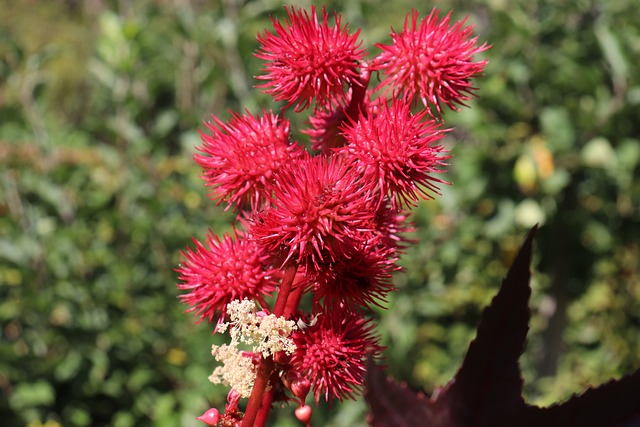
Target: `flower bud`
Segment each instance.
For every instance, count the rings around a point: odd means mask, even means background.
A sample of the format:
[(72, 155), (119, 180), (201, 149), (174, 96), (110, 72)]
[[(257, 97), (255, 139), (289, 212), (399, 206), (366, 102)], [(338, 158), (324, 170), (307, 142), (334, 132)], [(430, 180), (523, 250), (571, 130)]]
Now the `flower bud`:
[(299, 407), (295, 410), (295, 415), (297, 419), (306, 424), (307, 426), (310, 425), (310, 422), (312, 414), (312, 408), (308, 405), (304, 405)]
[(311, 386), (310, 382), (307, 378), (299, 377), (291, 383), (290, 389), (295, 396), (300, 399), (301, 404), (305, 402), (306, 397), (310, 390)]
[(200, 416), (195, 419), (202, 421), (208, 425), (213, 427), (217, 426), (218, 423), (220, 419), (220, 414), (218, 410), (214, 408), (210, 408)]
[(281, 376), (281, 380), (285, 387), (291, 390), (291, 386), (292, 382), (299, 378), (299, 376), (295, 370), (291, 369), (289, 369), (282, 375)]

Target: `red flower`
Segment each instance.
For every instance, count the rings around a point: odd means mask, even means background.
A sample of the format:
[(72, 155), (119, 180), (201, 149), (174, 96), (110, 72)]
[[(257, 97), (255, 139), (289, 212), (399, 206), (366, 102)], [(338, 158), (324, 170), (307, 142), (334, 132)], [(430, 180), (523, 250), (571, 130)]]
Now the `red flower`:
[(276, 254), (280, 252), (283, 263), (291, 259), (299, 263), (314, 265), (330, 261), (342, 255), (354, 245), (353, 240), (360, 236), (364, 225), (370, 222), (375, 213), (371, 198), (351, 164), (341, 158), (320, 155), (314, 157), (308, 156), (280, 170), (276, 178), (276, 182), (272, 189), (274, 200), (271, 207), (255, 215), (251, 222), (251, 233), (267, 253)]
[(271, 112), (264, 111), (262, 116), (254, 116), (248, 113), (242, 116), (235, 112), (227, 125), (214, 115), (212, 123), (205, 124), (211, 131), (211, 135), (201, 134), (203, 145), (197, 148), (205, 155), (197, 154), (193, 157), (203, 168), (203, 177), (207, 186), (213, 189), (212, 198), (220, 203), (224, 200), (230, 205), (236, 203), (234, 210), (243, 210), (249, 203), (255, 210), (266, 204), (268, 197), (264, 189), (273, 178), (274, 174), (284, 165), (301, 157), (304, 150), (299, 145), (290, 143), (289, 138), (290, 125), (288, 120), (282, 120)]
[(339, 311), (346, 309), (353, 311), (360, 311), (385, 300), (386, 295), (395, 289), (390, 280), (392, 276), (390, 272), (400, 270), (394, 263), (397, 259), (395, 248), (365, 244), (360, 244), (346, 255), (327, 264), (323, 264), (320, 268), (308, 271), (308, 286), (313, 295), (314, 302), (318, 303), (322, 302), (324, 312)]
[(295, 104), (295, 111), (306, 109), (315, 97), (317, 105), (326, 106), (333, 100), (344, 98), (345, 86), (358, 83), (356, 67), (365, 54), (365, 50), (359, 48), (361, 44), (358, 40), (359, 30), (351, 36), (346, 26), (342, 27), (340, 15), (335, 14), (335, 27), (329, 27), (328, 15), (323, 7), (321, 23), (318, 19), (315, 7), (311, 6), (311, 17), (307, 11), (286, 8), (289, 19), (284, 26), (278, 21), (272, 19), (275, 30), (275, 35), (267, 31), (257, 37), (262, 46), (256, 56), (267, 61), (264, 69), (266, 74), (256, 78), (268, 82), (258, 87), (269, 88), (266, 92), (272, 95), (275, 101), (288, 101), (287, 107)]
[(476, 89), (470, 82), (472, 78), (480, 75), (487, 61), (473, 62), (473, 55), (490, 48), (485, 44), (477, 48), (477, 37), (472, 37), (473, 26), (464, 26), (466, 20), (458, 21), (450, 28), (449, 23), (451, 13), (447, 14), (442, 20), (438, 22), (438, 12), (435, 8), (418, 26), (418, 12), (413, 10), (410, 22), (408, 14), (405, 20), (403, 31), (399, 34), (392, 30), (391, 36), (393, 41), (393, 45), (374, 44), (384, 51), (374, 60), (374, 69), (384, 70), (385, 78), (378, 87), (389, 86), (395, 92), (397, 91), (413, 103), (419, 98), (434, 118), (442, 115), (441, 104), (445, 104), (452, 110), (458, 109), (456, 104), (465, 105), (464, 101), (469, 100)]
[(375, 230), (376, 237), (379, 241), (381, 246), (392, 248), (396, 251), (396, 256), (403, 252), (406, 243), (415, 243), (417, 241), (406, 236), (407, 233), (411, 233), (415, 231), (415, 225), (408, 220), (410, 213), (406, 211), (391, 207), (389, 201), (385, 200), (379, 207), (377, 211), (371, 228)]
[(248, 298), (258, 301), (263, 307), (267, 306), (263, 298), (275, 289), (276, 281), (274, 277), (278, 272), (263, 266), (267, 258), (256, 244), (243, 233), (234, 230), (235, 241), (228, 233), (221, 240), (211, 232), (207, 235), (206, 246), (194, 238), (195, 250), (188, 248), (182, 254), (185, 260), (176, 271), (179, 273), (179, 279), (182, 283), (177, 283), (178, 289), (190, 291), (178, 297), (191, 307), (188, 311), (194, 311), (200, 322), (205, 319), (210, 323), (216, 320), (217, 324), (223, 321), (226, 314), (226, 305), (233, 300)]
[(368, 354), (378, 357), (383, 350), (373, 332), (374, 324), (360, 315), (344, 310), (338, 310), (318, 316), (315, 324), (301, 330), (294, 331), (292, 335), (296, 348), (291, 361), (292, 365), (301, 375), (310, 380), (314, 393), (316, 404), (323, 395), (327, 402), (334, 399), (354, 398), (359, 391), (363, 383), (363, 375), (365, 371), (365, 360)]
[(358, 169), (363, 175), (364, 180), (379, 189), (379, 204), (388, 194), (391, 198), (393, 207), (416, 203), (420, 197), (427, 199), (431, 197), (427, 190), (438, 192), (435, 184), (444, 182), (431, 174), (443, 171), (438, 167), (446, 165), (443, 161), (449, 157), (443, 155), (444, 147), (433, 144), (440, 139), (446, 131), (438, 128), (438, 124), (431, 120), (425, 121), (426, 111), (413, 115), (407, 102), (394, 100), (390, 107), (383, 103), (376, 111), (371, 111), (367, 116), (361, 115), (358, 121), (350, 123), (343, 131), (349, 144), (337, 151), (355, 159)]

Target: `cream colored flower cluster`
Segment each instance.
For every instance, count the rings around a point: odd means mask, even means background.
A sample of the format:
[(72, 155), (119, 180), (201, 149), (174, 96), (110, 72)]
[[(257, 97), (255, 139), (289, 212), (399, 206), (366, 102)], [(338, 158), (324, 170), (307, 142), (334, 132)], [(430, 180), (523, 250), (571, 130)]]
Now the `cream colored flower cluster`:
[[(222, 365), (215, 368), (209, 379), (214, 384), (222, 384), (232, 387), (243, 397), (249, 397), (256, 375), (252, 354), (261, 353), (263, 357), (269, 357), (282, 350), (290, 356), (295, 350), (295, 345), (290, 337), (292, 332), (297, 329), (295, 322), (272, 314), (267, 315), (263, 312), (255, 312), (255, 303), (247, 299), (231, 301), (226, 308), (231, 322), (219, 324), (218, 332), (223, 333), (230, 327), (231, 343), (212, 347), (212, 354)], [(252, 351), (243, 351), (238, 348), (241, 343), (251, 347)]]
[(212, 350), (212, 354), (218, 362), (223, 364), (215, 368), (209, 379), (213, 384), (223, 384), (232, 388), (238, 392), (243, 397), (249, 397), (256, 377), (256, 374), (253, 363), (252, 358), (246, 355), (235, 346), (224, 344), (220, 346), (213, 345)]

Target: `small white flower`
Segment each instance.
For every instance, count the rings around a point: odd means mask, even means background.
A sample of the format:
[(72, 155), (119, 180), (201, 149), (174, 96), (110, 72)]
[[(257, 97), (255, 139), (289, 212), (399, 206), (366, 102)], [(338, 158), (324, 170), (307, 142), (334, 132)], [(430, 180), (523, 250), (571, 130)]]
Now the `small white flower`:
[(247, 299), (241, 300), (234, 300), (227, 305), (227, 311), (231, 322), (219, 324), (217, 332), (225, 332), (228, 327), (232, 342), (220, 346), (212, 345), (212, 354), (222, 365), (215, 368), (209, 380), (216, 384), (220, 383), (232, 387), (243, 397), (249, 397), (256, 377), (255, 367), (251, 357), (243, 356), (243, 352), (237, 347), (242, 343), (252, 347), (251, 353), (260, 353), (264, 357), (273, 356), (276, 352), (283, 351), (291, 356), (295, 350), (295, 344), (290, 337), (292, 332), (298, 328), (295, 322), (272, 314), (266, 315), (262, 312), (255, 313), (255, 303)]

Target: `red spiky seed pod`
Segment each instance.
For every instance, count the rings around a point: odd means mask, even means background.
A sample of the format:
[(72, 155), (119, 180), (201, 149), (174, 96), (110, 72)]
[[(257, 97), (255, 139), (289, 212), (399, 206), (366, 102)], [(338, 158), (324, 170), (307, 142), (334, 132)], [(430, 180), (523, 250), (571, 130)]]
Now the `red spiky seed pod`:
[(379, 339), (374, 333), (374, 325), (371, 321), (356, 313), (345, 311), (335, 310), (319, 316), (316, 324), (305, 329), (295, 331), (292, 335), (296, 348), (292, 361), (294, 368), (310, 381), (316, 402), (323, 396), (326, 400), (353, 398), (359, 392), (363, 382), (367, 354), (371, 354), (375, 357), (381, 353), (382, 348), (379, 344)]
[(189, 248), (182, 253), (184, 260), (177, 270), (181, 281), (176, 287), (189, 292), (179, 296), (181, 301), (191, 306), (187, 311), (194, 312), (200, 321), (204, 320), (219, 323), (224, 320), (227, 304), (234, 300), (241, 300), (245, 298), (258, 301), (262, 306), (266, 306), (265, 297), (275, 290), (276, 282), (276, 270), (265, 265), (267, 257), (256, 243), (242, 232), (235, 230), (233, 237), (227, 234), (221, 239), (210, 231), (204, 244), (194, 238), (195, 249)]
[(473, 56), (490, 48), (485, 44), (477, 47), (477, 37), (473, 37), (473, 26), (465, 26), (466, 19), (449, 25), (451, 13), (439, 20), (439, 10), (435, 9), (418, 24), (419, 13), (415, 10), (406, 17), (402, 33), (391, 32), (392, 45), (374, 44), (383, 51), (373, 62), (373, 68), (384, 72), (384, 78), (376, 90), (385, 87), (385, 93), (392, 92), (400, 95), (414, 104), (419, 99), (432, 116), (441, 117), (443, 104), (454, 110), (472, 97), (476, 88), (471, 84), (471, 79), (480, 76), (487, 61), (483, 60), (474, 62)]
[(288, 106), (295, 105), (295, 111), (306, 109), (314, 99), (317, 105), (325, 107), (335, 100), (344, 99), (348, 86), (359, 83), (357, 68), (359, 63), (365, 56), (365, 50), (360, 48), (361, 42), (358, 41), (359, 30), (354, 34), (349, 34), (347, 27), (341, 25), (341, 17), (335, 13), (335, 26), (331, 27), (326, 9), (322, 8), (322, 20), (317, 19), (316, 8), (312, 6), (311, 13), (287, 6), (288, 20), (283, 24), (276, 20), (272, 20), (275, 33), (266, 31), (257, 38), (262, 47), (255, 56), (266, 61), (264, 69), (266, 74), (256, 77), (267, 82), (258, 87), (267, 88), (266, 93), (272, 95), (275, 101), (286, 101)]
[(290, 143), (290, 125), (288, 120), (282, 119), (270, 111), (263, 111), (262, 115), (253, 115), (247, 112), (244, 116), (233, 112), (231, 119), (226, 123), (214, 115), (212, 123), (205, 123), (210, 132), (210, 136), (201, 132), (202, 146), (197, 148), (202, 154), (196, 153), (194, 157), (196, 161), (203, 169), (202, 177), (207, 185), (212, 191), (210, 197), (219, 203), (224, 201), (228, 203), (227, 209), (234, 205), (234, 211), (241, 211), (248, 208), (259, 209), (268, 204), (269, 194), (265, 189), (271, 182), (274, 176), (282, 166), (298, 159), (303, 155), (303, 148), (296, 143)]

